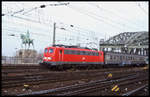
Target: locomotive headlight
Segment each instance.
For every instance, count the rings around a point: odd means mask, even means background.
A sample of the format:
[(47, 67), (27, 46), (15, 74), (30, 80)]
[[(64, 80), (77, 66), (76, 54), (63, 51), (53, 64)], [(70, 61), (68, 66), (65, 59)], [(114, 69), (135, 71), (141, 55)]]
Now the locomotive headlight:
[(51, 60), (53, 58), (49, 57), (48, 56), (48, 60)]
[(42, 58), (45, 59), (47, 59), (47, 57)]

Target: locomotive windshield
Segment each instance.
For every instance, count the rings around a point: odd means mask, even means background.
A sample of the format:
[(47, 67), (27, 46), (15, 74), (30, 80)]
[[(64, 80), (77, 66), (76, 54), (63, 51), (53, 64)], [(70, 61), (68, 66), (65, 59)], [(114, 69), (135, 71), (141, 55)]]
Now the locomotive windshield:
[(53, 53), (53, 49), (49, 49), (49, 53)]
[(45, 52), (46, 54), (48, 50), (48, 49), (46, 47)]

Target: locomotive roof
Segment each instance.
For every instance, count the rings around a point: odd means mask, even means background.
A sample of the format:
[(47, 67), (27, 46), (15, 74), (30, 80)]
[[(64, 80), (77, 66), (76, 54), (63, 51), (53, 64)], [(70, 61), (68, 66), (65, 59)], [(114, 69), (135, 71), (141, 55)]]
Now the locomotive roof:
[(63, 49), (67, 49), (70, 50), (68, 49), (72, 50), (70, 49), (75, 50), (79, 50), (92, 51), (98, 51), (96, 50), (89, 49), (81, 48), (65, 48)]
[(121, 52), (116, 52), (106, 51), (102, 51), (105, 53), (118, 54), (119, 54), (132, 55), (143, 56), (147, 56), (145, 55), (132, 54)]
[(91, 49), (86, 47), (82, 47), (71, 45), (73, 46), (63, 45), (54, 45), (50, 47), (55, 47), (62, 48), (60, 47), (68, 49), (73, 49), (80, 50), (80, 49), (84, 50), (88, 50), (92, 51), (90, 50), (95, 51), (99, 51), (96, 49)]

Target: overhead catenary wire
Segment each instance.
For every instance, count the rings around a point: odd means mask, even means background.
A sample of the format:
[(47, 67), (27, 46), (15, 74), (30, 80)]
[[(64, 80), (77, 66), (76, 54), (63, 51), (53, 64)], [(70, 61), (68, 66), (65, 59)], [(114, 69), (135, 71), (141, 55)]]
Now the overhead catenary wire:
[[(11, 16), (15, 17), (15, 18), (24, 19), (24, 20), (31, 21), (31, 22), (35, 22), (35, 23), (41, 23), (40, 19), (39, 20), (35, 20), (35, 17), (33, 17), (34, 19), (30, 19), (26, 17), (29, 17), (29, 16), (22, 15), (20, 14), (20, 15), (15, 15), (13, 13), (16, 13), (16, 12), (11, 13)], [(39, 8), (43, 8), (43, 6), (47, 7), (46, 6), (58, 6), (58, 5), (67, 5), (68, 3), (64, 3), (63, 4), (61, 3), (61, 4), (47, 4), (47, 5), (42, 5), (40, 7), (35, 7), (30, 9), (29, 11), (26, 11), (24, 10), (25, 12), (29, 12)], [(49, 21), (45, 21), (44, 22), (42, 21), (42, 24), (44, 24), (47, 25), (47, 23), (49, 23)], [(18, 14), (20, 12), (22, 13), (22, 11), (17, 11)], [(38, 14), (39, 15), (39, 13)], [(30, 17), (32, 17), (30, 16)], [(40, 17), (39, 17), (40, 18)]]
[[(94, 14), (99, 17), (104, 18), (102, 19), (108, 20), (113, 23), (117, 25), (121, 25), (119, 26), (129, 28), (135, 29), (135, 27), (132, 27), (124, 23), (120, 22), (119, 22), (110, 18), (111, 17), (105, 16), (105, 17), (98, 14), (97, 15), (93, 12), (92, 14)], [(136, 28), (137, 30), (137, 27)]]
[[(12, 28), (12, 27), (11, 28), (9, 27), (9, 29), (5, 27), (5, 28), (3, 28), (2, 30), (6, 30), (11, 32), (15, 32), (19, 34), (20, 33), (21, 34), (21, 33), (26, 33), (22, 31), (22, 32), (18, 30), (15, 30), (15, 28)], [(46, 37), (49, 37), (49, 35), (43, 35), (43, 34), (33, 33), (33, 32), (30, 32), (31, 34), (33, 34), (33, 35), (40, 35), (41, 36), (41, 35), (45, 37), (46, 36)], [(86, 36), (83, 33), (82, 38), (85, 38), (89, 36)], [(57, 33), (58, 37), (60, 36), (59, 33)], [(72, 31), (65, 30), (69, 32), (72, 32)], [(66, 37), (69, 35), (66, 35)], [(77, 31), (79, 31), (77, 30)], [(20, 32), (18, 33), (18, 32)], [(57, 28), (58, 28), (58, 27)], [(60, 29), (60, 28), (59, 28)], [(74, 32), (74, 31), (73, 32)]]
[[(81, 35), (84, 37), (85, 37), (86, 34), (86, 31), (83, 31), (81, 29), (79, 29), (78, 30), (76, 29), (76, 32), (82, 32), (82, 34)], [(75, 29), (71, 29), (68, 32), (76, 35), (76, 33), (73, 33), (75, 31)], [(7, 27), (7, 28), (10, 28), (10, 29), (18, 29), (15, 26), (14, 27), (12, 26), (11, 27), (9, 26), (9, 27)], [(22, 23), (19, 23), (19, 25), (24, 25)], [(55, 27), (62, 30), (60, 27)], [(66, 29), (67, 32), (67, 29), (70, 29), (66, 27), (65, 29)], [(40, 34), (46, 36), (48, 35)], [(85, 32), (85, 34), (83, 34), (83, 32)], [(31, 27), (34, 28), (34, 26)], [(37, 27), (35, 29), (37, 29)], [(52, 28), (52, 25), (51, 25)], [(3, 27), (6, 28), (6, 27)], [(76, 27), (73, 27), (76, 28)], [(45, 29), (42, 29), (45, 30)], [(9, 22), (10, 23), (10, 22)], [(14, 23), (13, 24), (14, 24)], [(40, 29), (39, 30), (40, 30)], [(32, 32), (31, 32), (32, 33)], [(38, 33), (37, 33), (38, 34)], [(83, 35), (82, 34), (83, 34)], [(87, 36), (86, 37), (87, 37)]]
[[(22, 31), (12, 29), (8, 28), (10, 29), (4, 28), (3, 27), (2, 31), (7, 31), (11, 32), (15, 33), (16, 32), (16, 35), (21, 34), (26, 34), (25, 30), (24, 32)], [(30, 31), (31, 34), (39, 36), (49, 37), (50, 36), (42, 34), (31, 32)], [(10, 32), (9, 34), (11, 34)], [(15, 32), (14, 32), (14, 31), (15, 31)]]
[[(121, 22), (117, 22), (106, 17), (100, 16), (100, 15), (94, 13), (94, 11), (93, 12), (90, 12), (88, 10), (84, 10), (84, 12), (83, 13), (87, 12), (87, 13), (93, 14), (93, 16), (96, 16), (98, 19), (99, 17), (105, 20), (104, 20), (106, 23), (112, 24), (112, 26), (114, 26), (115, 28), (119, 28), (123, 30), (126, 28), (127, 29), (130, 27), (130, 28), (138, 30), (137, 29), (141, 29), (139, 27), (135, 27), (135, 26), (134, 27), (133, 26), (132, 27), (128, 25), (128, 26), (127, 25), (123, 24)], [(80, 11), (84, 9), (82, 7)], [(78, 10), (79, 11), (79, 10)], [(108, 22), (109, 21), (109, 22)], [(116, 27), (115, 26), (116, 26)], [(120, 27), (121, 27), (121, 28)]]
[(140, 3), (137, 3), (138, 6), (147, 16), (148, 14), (143, 7), (142, 8)]
[[(24, 19), (28, 21), (37, 22), (38, 24), (38, 21), (36, 21), (29, 19), (24, 18), (20, 17), (22, 18), (19, 17), (21, 19)], [(84, 36), (83, 34), (82, 36)], [(82, 32), (83, 32), (83, 31), (82, 30)], [(18, 17), (17, 17), (17, 18), (18, 18)]]
[[(21, 19), (22, 19), (22, 18), (21, 17)], [(29, 21), (30, 21), (30, 20), (29, 19)], [(82, 32), (83, 32), (83, 31), (82, 30)], [(82, 34), (82, 36), (83, 36), (83, 35)]]
[[(124, 29), (122, 28), (121, 28), (115, 25), (114, 24), (107, 21), (103, 19), (101, 19), (93, 14), (90, 14), (85, 11), (83, 11), (80, 9), (76, 7), (74, 7), (70, 5), (68, 6), (66, 6), (74, 10), (76, 10), (76, 11), (86, 15), (100, 22), (106, 23), (106, 24), (110, 26), (114, 29), (117, 28), (121, 29), (122, 30)], [(116, 28), (114, 28), (114, 27), (115, 27)]]
[[(34, 10), (38, 9), (39, 8), (45, 8), (47, 6), (57, 6), (64, 5), (68, 5), (70, 3), (62, 3), (56, 4), (58, 3), (54, 4), (49, 4), (43, 5), (45, 4), (40, 5), (37, 7), (29, 8), (28, 10), (23, 8), (24, 9), (22, 9), (18, 11), (14, 11), (13, 13), (13, 10), (10, 14), (10, 15), (14, 16), (12, 15), (17, 14), (19, 13), (24, 15), (28, 13), (33, 11)], [(4, 15), (2, 16), (8, 15), (9, 15), (9, 14), (3, 13)], [(9, 7), (10, 7), (10, 6), (9, 5)]]
[[(16, 18), (25, 19), (25, 20), (34, 22), (38, 23), (40, 21), (37, 21), (25, 18), (17, 16)], [(46, 25), (47, 25), (47, 24), (46, 23)]]
[[(30, 26), (23, 23), (25, 22), (20, 22), (22, 23), (18, 22), (6, 21), (4, 22), (6, 23), (13, 24), (13, 27), (12, 25), (10, 26), (9, 26), (5, 24), (5, 26), (3, 23), (2, 29), (5, 28), (16, 29), (20, 29), (21, 32), (22, 31), (23, 33), (24, 29), (26, 31), (28, 29), (34, 30), (35, 28), (37, 31), (41, 30), (45, 32), (49, 30), (50, 29), (43, 29), (45, 28), (42, 29), (36, 25), (37, 26), (32, 26), (32, 28), (28, 27)], [(21, 26), (19, 25), (23, 26), (21, 29), (19, 27)], [(39, 26), (40, 26), (40, 25), (39, 24)]]
[(24, 14), (28, 13), (36, 9), (41, 8), (45, 8), (47, 6), (57, 6), (64, 5), (68, 5), (70, 3), (62, 3), (60, 4), (53, 4), (41, 5), (38, 7), (31, 8), (31, 9), (23, 13)]
[[(88, 29), (90, 28), (87, 29), (83, 27), (80, 26), (82, 25), (71, 25), (74, 26), (69, 28), (73, 29), (76, 28), (76, 29), (86, 32), (90, 33), (91, 32), (98, 33), (98, 32)], [(69, 24), (65, 24), (67, 23), (58, 22), (64, 25), (65, 27), (72, 26)], [(103, 33), (102, 32), (102, 34), (103, 34)]]
[[(88, 4), (97, 8), (105, 11), (106, 12), (113, 14), (119, 18), (120, 18), (120, 20), (128, 23), (131, 24), (130, 26), (134, 28), (140, 28), (134, 25), (138, 25), (137, 24), (122, 16), (119, 15), (121, 14), (118, 14), (109, 10), (102, 7), (103, 6), (99, 7), (98, 5), (89, 4), (88, 2)], [(130, 25), (128, 25), (128, 26), (129, 26)]]
[[(96, 33), (94, 31), (89, 30), (80, 27), (82, 27), (74, 26), (74, 27), (71, 27), (70, 28), (65, 26), (65, 28), (67, 28), (67, 30), (70, 29), (70, 32), (72, 32), (74, 34), (73, 32), (76, 31), (76, 35), (78, 35), (79, 32), (81, 36), (85, 37), (85, 38), (91, 38), (91, 37), (95, 37), (95, 35), (93, 33)], [(92, 35), (89, 35), (90, 33), (92, 33)], [(66, 25), (66, 24), (63, 24), (63, 25)], [(62, 23), (61, 23), (62, 24)], [(68, 26), (68, 25), (67, 25)], [(73, 32), (72, 31), (73, 31)], [(84, 32), (84, 33), (83, 33)]]
[[(29, 19), (29, 21), (30, 21), (30, 20)], [(35, 22), (35, 21), (34, 20), (34, 22)]]

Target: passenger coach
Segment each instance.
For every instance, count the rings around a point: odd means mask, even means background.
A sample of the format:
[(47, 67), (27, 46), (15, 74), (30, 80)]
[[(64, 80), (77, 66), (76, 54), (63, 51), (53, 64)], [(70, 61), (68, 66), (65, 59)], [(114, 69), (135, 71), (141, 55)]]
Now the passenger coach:
[(140, 65), (144, 65), (148, 63), (147, 60), (147, 56), (142, 55), (128, 54), (124, 53), (110, 52), (104, 52), (104, 59), (105, 63), (104, 64), (109, 66), (110, 65), (124, 66), (127, 65), (134, 65), (139, 66)]

